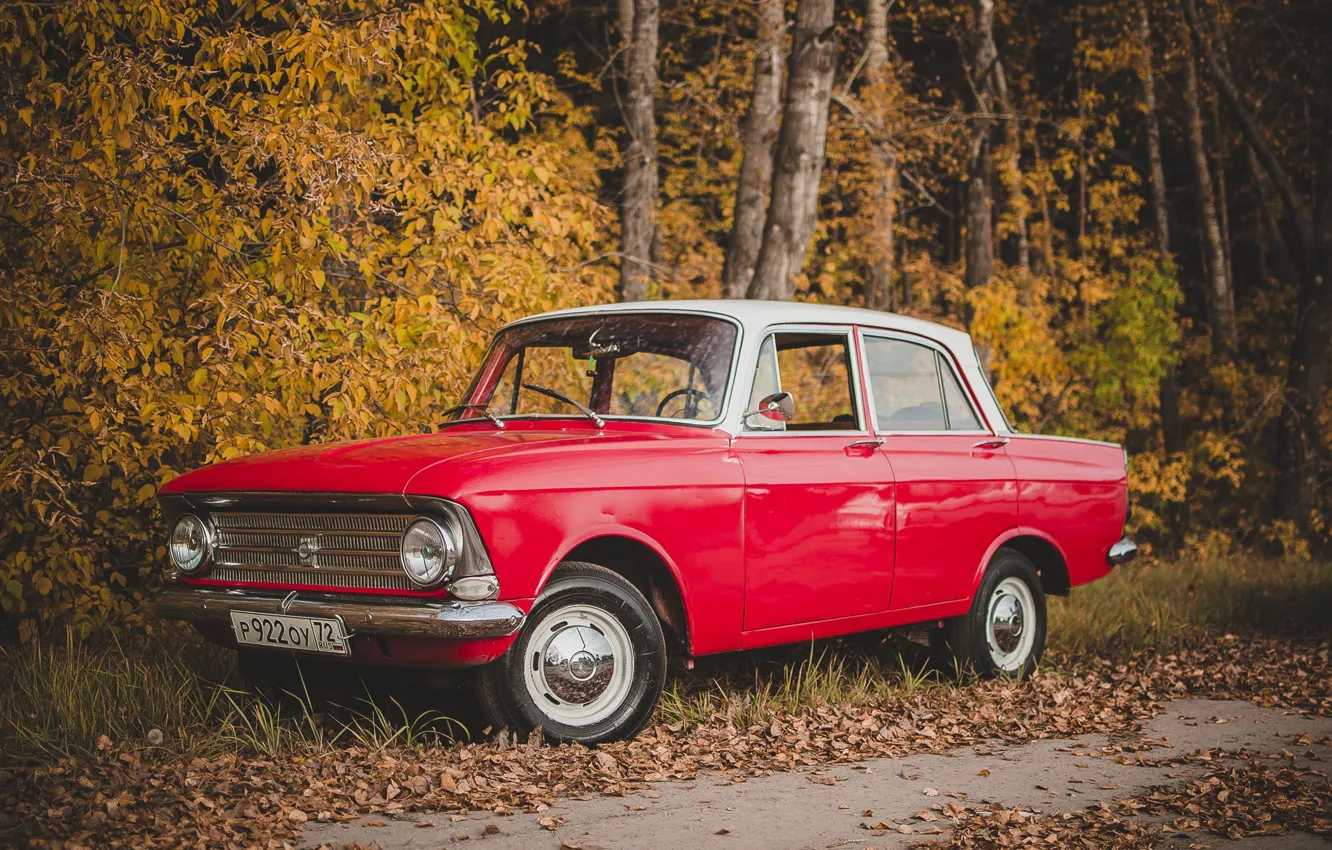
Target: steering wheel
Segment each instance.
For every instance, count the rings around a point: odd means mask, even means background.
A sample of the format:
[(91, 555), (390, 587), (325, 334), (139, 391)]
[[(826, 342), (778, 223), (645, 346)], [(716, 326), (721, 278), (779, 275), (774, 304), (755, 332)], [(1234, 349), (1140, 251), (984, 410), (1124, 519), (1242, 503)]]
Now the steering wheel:
[[(703, 390), (691, 388), (681, 388), (666, 394), (658, 404), (655, 415), (661, 417), (666, 406), (673, 400), (682, 396), (687, 400), (681, 413), (688, 413), (691, 408), (697, 413), (699, 401), (705, 400), (715, 408), (715, 404), (709, 395)], [(674, 415), (668, 418), (683, 418)]]

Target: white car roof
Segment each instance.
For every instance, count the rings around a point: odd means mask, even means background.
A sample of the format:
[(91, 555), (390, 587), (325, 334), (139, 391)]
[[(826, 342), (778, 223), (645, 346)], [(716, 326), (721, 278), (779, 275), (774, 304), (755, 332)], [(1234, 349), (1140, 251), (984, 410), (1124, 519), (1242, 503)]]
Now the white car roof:
[(997, 432), (1008, 432), (1010, 428), (990, 389), (968, 333), (941, 324), (892, 313), (859, 308), (799, 302), (740, 299), (699, 299), (623, 302), (566, 309), (527, 317), (510, 324), (518, 324), (558, 317), (626, 312), (673, 312), (724, 316), (739, 322), (748, 340), (761, 339), (763, 331), (770, 326), (787, 324), (820, 325), (854, 325), (869, 329), (879, 329), (917, 335), (943, 346), (953, 354), (993, 430)]
[(718, 314), (733, 318), (746, 329), (758, 331), (775, 324), (825, 324), (856, 325), (917, 334), (935, 340), (953, 350), (971, 351), (970, 337), (964, 332), (938, 323), (887, 312), (851, 307), (799, 302), (738, 299), (696, 299), (623, 302), (566, 309), (545, 313), (522, 320), (612, 312), (673, 312)]

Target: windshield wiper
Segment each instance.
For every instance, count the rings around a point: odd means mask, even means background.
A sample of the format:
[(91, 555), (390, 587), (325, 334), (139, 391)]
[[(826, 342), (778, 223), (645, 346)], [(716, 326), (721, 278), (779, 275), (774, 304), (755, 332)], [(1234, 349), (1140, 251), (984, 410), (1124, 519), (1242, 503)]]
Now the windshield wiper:
[(576, 407), (580, 411), (594, 421), (598, 428), (603, 428), (605, 424), (604, 420), (595, 412), (583, 404), (559, 391), (540, 385), (523, 382), (522, 387), (529, 390), (543, 394)]
[[(442, 416), (446, 418), (451, 415), (460, 411), (473, 410), (479, 411), (482, 417), (486, 418), (498, 428), (504, 428), (504, 423), (495, 414), (489, 411), (487, 406), (482, 404), (460, 404), (446, 410)], [(453, 420), (459, 422), (466, 421), (465, 419)]]

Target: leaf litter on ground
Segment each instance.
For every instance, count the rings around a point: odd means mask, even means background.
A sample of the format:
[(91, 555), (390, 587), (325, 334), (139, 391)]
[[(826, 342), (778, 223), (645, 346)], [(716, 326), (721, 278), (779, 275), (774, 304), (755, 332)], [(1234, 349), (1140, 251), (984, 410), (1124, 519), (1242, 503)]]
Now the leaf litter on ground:
[[(0, 841), (61, 842), (63, 847), (294, 846), (305, 822), (347, 822), (361, 817), (484, 810), (500, 814), (545, 811), (560, 797), (641, 794), (652, 782), (766, 775), (780, 771), (974, 746), (1101, 734), (1133, 742), (1141, 739), (1142, 721), (1160, 712), (1168, 700), (1189, 696), (1246, 699), (1261, 705), (1332, 717), (1332, 663), (1328, 642), (1227, 636), (1160, 654), (1150, 649), (1084, 662), (1066, 671), (1042, 673), (1023, 683), (996, 681), (916, 690), (890, 703), (854, 706), (820, 705), (741, 727), (723, 713), (696, 723), (654, 724), (633, 740), (590, 748), (575, 745), (539, 746), (498, 741), (384, 750), (357, 745), (332, 747), (283, 760), (234, 754), (170, 761), (147, 749), (106, 746), (95, 759), (20, 769), (0, 791)], [(1289, 811), (1268, 823), (1298, 821), (1309, 830), (1323, 821), (1306, 822), (1314, 781), (1296, 772), (1268, 774), (1216, 772), (1217, 792), (1199, 787), (1190, 798), (1201, 813), (1177, 815), (1210, 824), (1248, 823), (1239, 809), (1229, 822), (1203, 805), (1223, 806), (1260, 784), (1291, 802)], [(1100, 809), (1037, 825), (1016, 810), (981, 816), (976, 830), (1096, 829), (1118, 842), (1140, 828), (1132, 821), (1116, 824)], [(1142, 798), (1142, 812), (1172, 811), (1174, 797)], [(969, 819), (960, 819), (954, 841), (972, 834)]]

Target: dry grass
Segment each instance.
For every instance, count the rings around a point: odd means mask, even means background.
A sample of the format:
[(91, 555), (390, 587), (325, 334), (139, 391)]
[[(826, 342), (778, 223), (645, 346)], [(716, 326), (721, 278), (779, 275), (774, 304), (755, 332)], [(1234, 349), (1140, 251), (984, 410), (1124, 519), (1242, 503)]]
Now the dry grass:
[[(304, 698), (275, 705), (241, 689), (234, 673), (232, 655), (196, 640), (86, 644), (73, 641), (0, 650), (0, 764), (94, 756), (103, 737), (113, 745), (145, 745), (167, 757), (233, 751), (270, 757), (350, 743), (367, 748), (400, 746), (466, 737), (466, 730), (425, 705), (351, 686), (347, 709), (316, 712)], [(1168, 645), (1209, 633), (1240, 632), (1287, 634), (1332, 631), (1332, 564), (1237, 556), (1221, 559), (1151, 562), (1118, 570), (1105, 580), (1075, 590), (1071, 599), (1052, 600), (1048, 666), (1077, 666), (1090, 655), (1115, 656), (1149, 646)], [(699, 660), (698, 670), (673, 677), (662, 700), (660, 719), (667, 724), (733, 724), (742, 729), (776, 716), (831, 705), (859, 707), (891, 703), (925, 689), (969, 687), (958, 671), (933, 669), (922, 646), (898, 637), (870, 635), (838, 641)]]
[(1185, 558), (1167, 561), (1149, 561), (1117, 569), (1106, 579), (1074, 589), (1070, 598), (1051, 600), (1049, 646), (1056, 660), (1074, 659), (1084, 654), (1166, 644), (1210, 632), (1254, 632), (1276, 635), (1289, 635), (1332, 632), (1332, 561), (1281, 560), (1240, 554), (1222, 558)]

